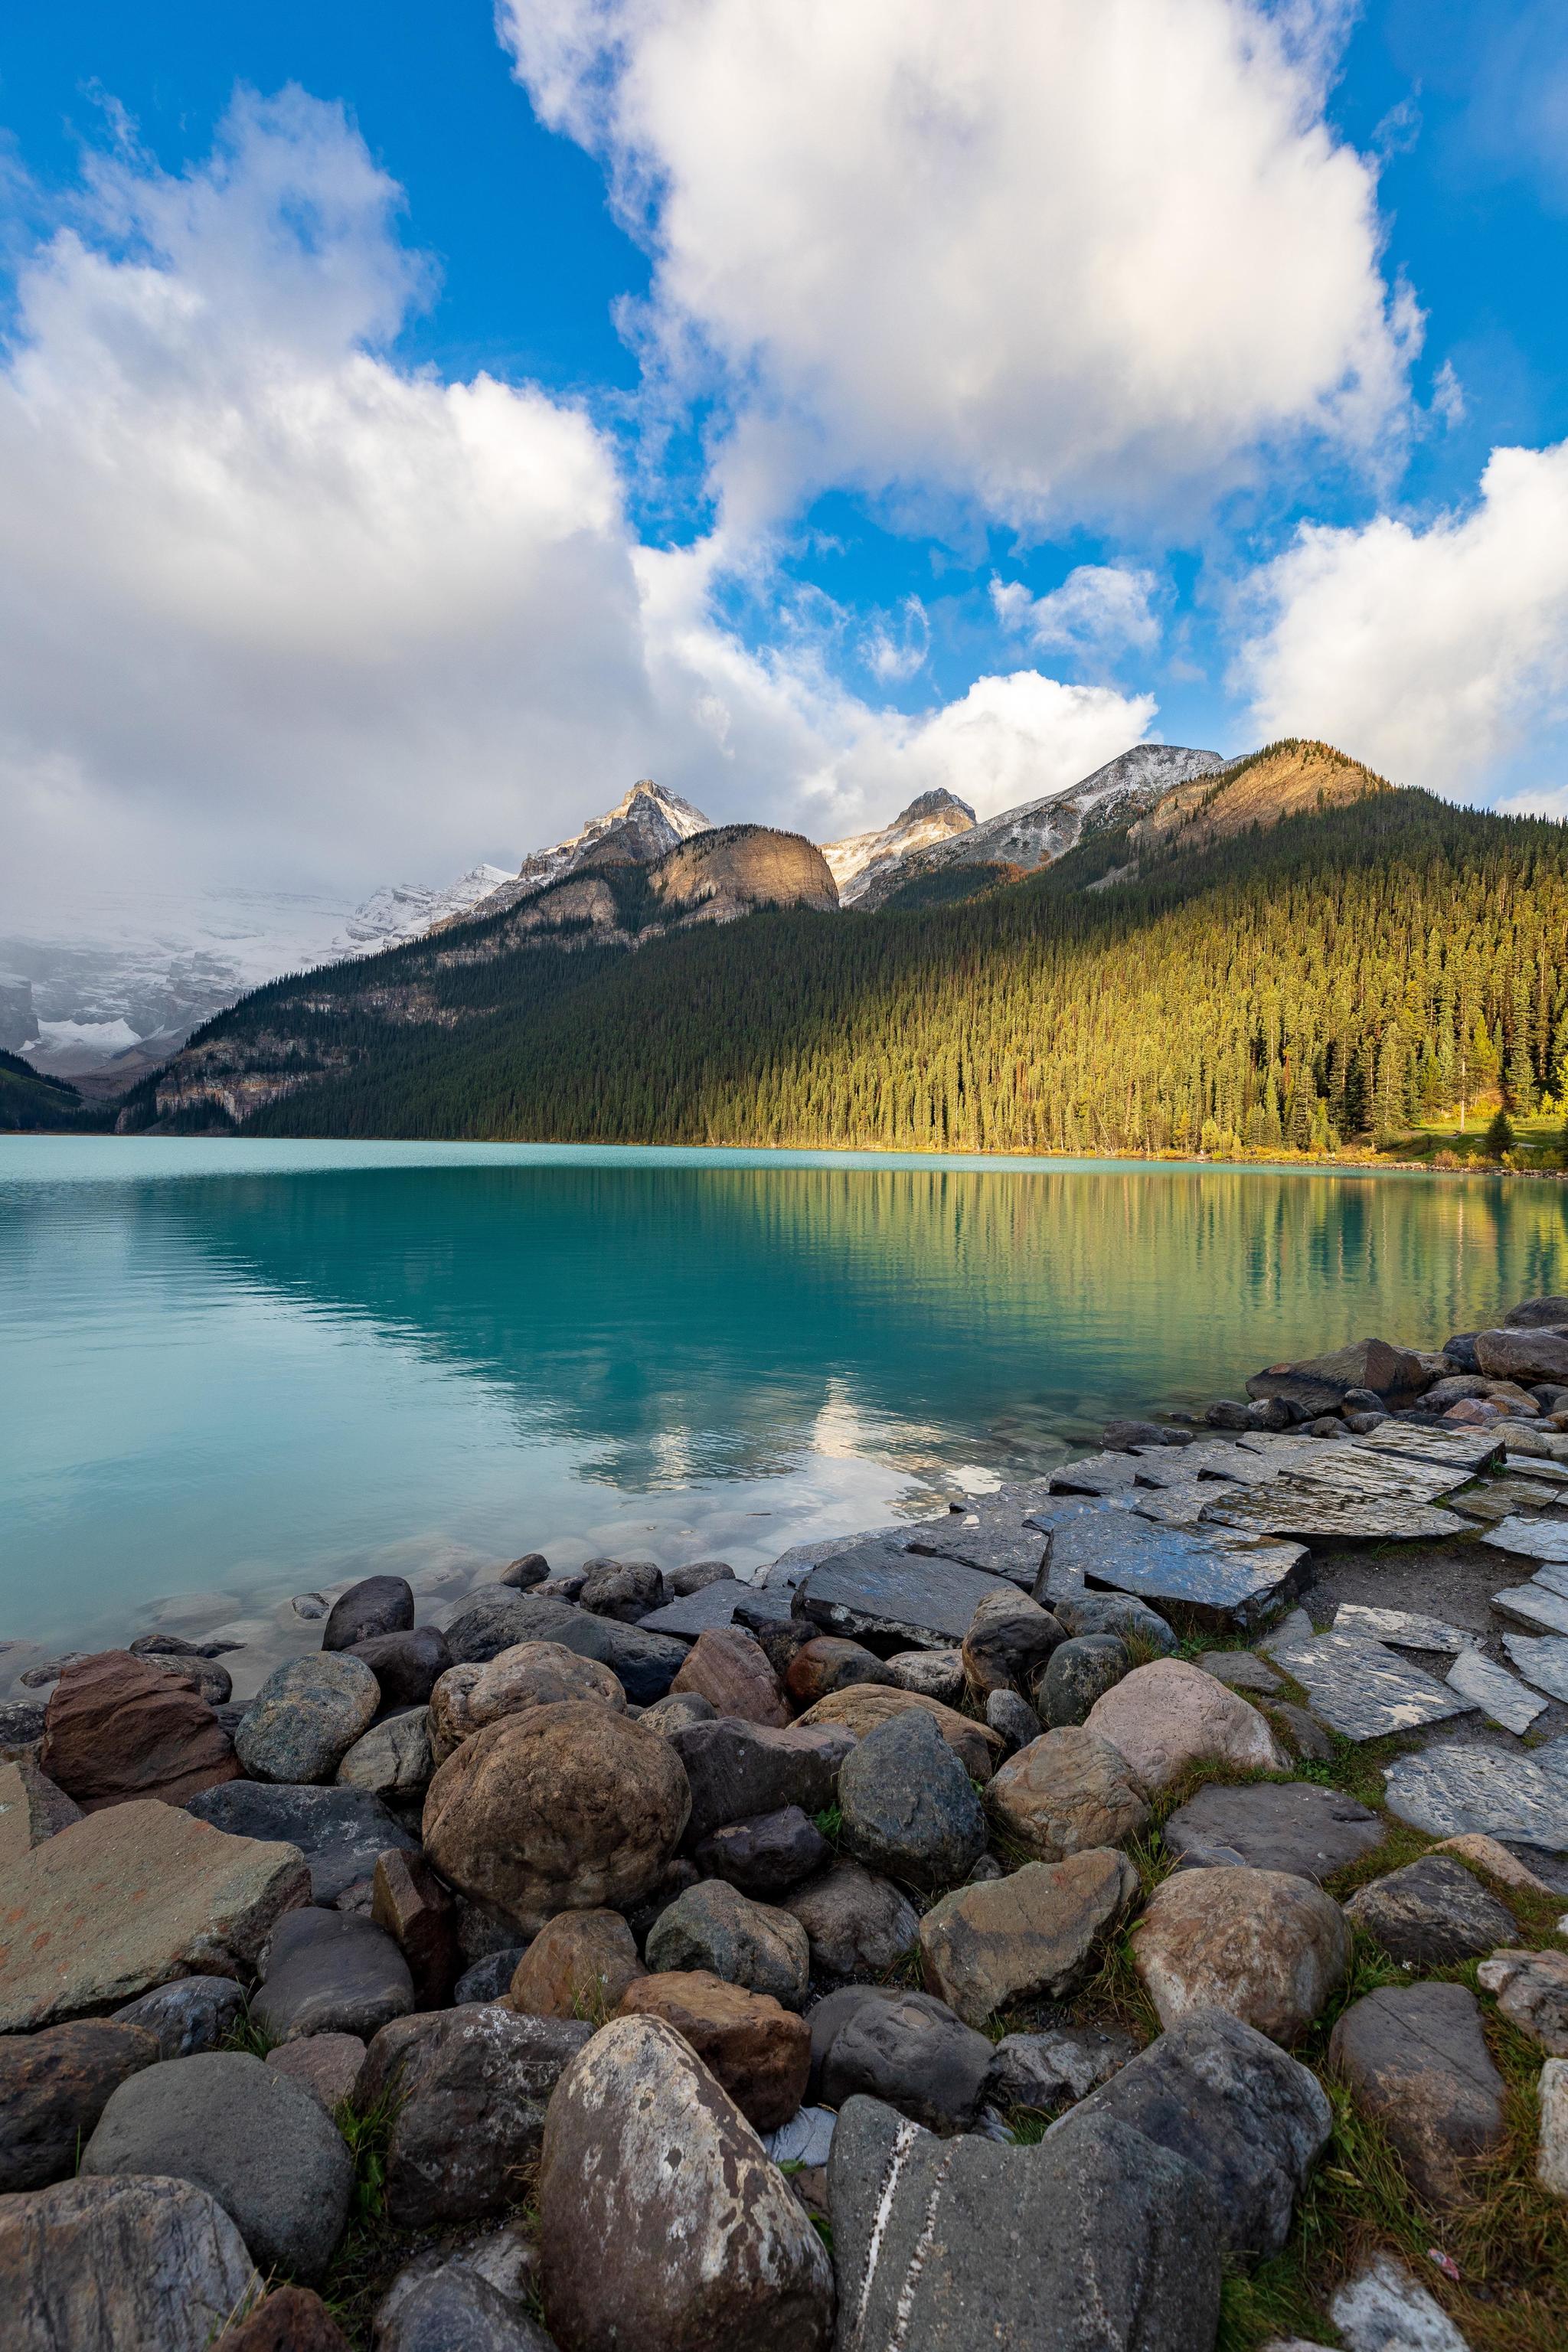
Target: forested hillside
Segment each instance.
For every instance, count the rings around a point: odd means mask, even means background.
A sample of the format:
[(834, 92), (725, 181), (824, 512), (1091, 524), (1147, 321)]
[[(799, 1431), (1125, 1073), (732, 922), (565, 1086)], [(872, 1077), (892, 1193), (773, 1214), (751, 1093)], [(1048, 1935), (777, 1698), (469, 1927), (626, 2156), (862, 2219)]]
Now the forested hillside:
[(469, 925), (460, 959), (421, 942), (360, 964), (273, 985), (210, 1025), (125, 1123), (212, 1127), (242, 1109), (245, 1133), (571, 1139), (1077, 1152), (1329, 1149), (1351, 1138), (1396, 1138), (1414, 1118), (1500, 1094), (1521, 1112), (1568, 1091), (1568, 830), (1545, 821), (1484, 816), (1406, 790), (1373, 795), (1191, 847), (1103, 833), (1043, 872), (966, 901), (855, 915), (774, 910), (625, 950), (587, 929), (525, 940)]
[(41, 1074), (20, 1056), (0, 1049), (0, 1132), (58, 1130), (107, 1125), (108, 1121), (102, 1110), (85, 1104), (78, 1091), (66, 1081)]

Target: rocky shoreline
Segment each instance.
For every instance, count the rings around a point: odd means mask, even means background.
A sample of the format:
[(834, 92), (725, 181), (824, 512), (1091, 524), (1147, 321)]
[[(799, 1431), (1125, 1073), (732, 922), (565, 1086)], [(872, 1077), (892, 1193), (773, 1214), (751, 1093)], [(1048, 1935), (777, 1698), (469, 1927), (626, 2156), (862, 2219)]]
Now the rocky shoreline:
[(1258, 1374), (1200, 1421), (1110, 1423), (1100, 1451), (923, 1521), (795, 1549), (751, 1582), (722, 1564), (599, 1559), (563, 1575), (530, 1553), (424, 1624), (403, 1579), (374, 1576), (319, 1602), (320, 1650), (277, 1664), (237, 1706), (226, 1644), (151, 1632), (122, 1649), (36, 1663), (0, 1717), (0, 2332), (16, 2352), (1231, 2352), (1337, 2342), (1350, 2352), (1544, 2352), (1568, 2339), (1568, 1303), (1549, 1298), (1428, 1352), (1376, 1340)]

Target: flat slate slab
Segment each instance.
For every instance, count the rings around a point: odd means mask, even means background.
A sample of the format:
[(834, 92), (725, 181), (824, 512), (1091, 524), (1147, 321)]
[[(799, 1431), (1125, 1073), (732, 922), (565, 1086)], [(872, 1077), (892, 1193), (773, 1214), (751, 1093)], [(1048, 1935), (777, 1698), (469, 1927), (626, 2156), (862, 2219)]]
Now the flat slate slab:
[(1568, 1597), (1539, 1579), (1525, 1584), (1500, 1590), (1491, 1596), (1491, 1606), (1501, 1613), (1547, 1633), (1568, 1635)]
[(1246, 1485), (1268, 1484), (1277, 1473), (1264, 1459), (1234, 1444), (1210, 1444), (1177, 1450), (1159, 1448), (1135, 1448), (1138, 1484), (1156, 1487), (1174, 1487), (1203, 1479), (1224, 1479)]
[(1525, 1733), (1548, 1703), (1503, 1667), (1477, 1650), (1463, 1651), (1446, 1677), (1449, 1687), (1478, 1707), (1496, 1725), (1518, 1736)]
[(1502, 1646), (1520, 1675), (1535, 1688), (1558, 1700), (1568, 1701), (1568, 1640), (1559, 1636), (1532, 1637), (1510, 1633), (1504, 1635)]
[(1479, 1540), (1491, 1547), (1510, 1554), (1561, 1565), (1568, 1564), (1568, 1523), (1534, 1517), (1509, 1517), (1486, 1533)]
[(1568, 1467), (1553, 1457), (1521, 1454), (1510, 1450), (1508, 1455), (1507, 1467), (1509, 1475), (1528, 1478), (1535, 1483), (1544, 1491), (1551, 1492), (1555, 1499), (1562, 1499), (1561, 1491), (1568, 1483)]
[(908, 1538), (907, 1549), (917, 1555), (947, 1559), (1009, 1580), (1032, 1595), (1039, 1580), (1047, 1546), (1043, 1533), (1025, 1527), (1013, 1512), (982, 1513), (950, 1515), (950, 1520), (920, 1527)]
[(1049, 1483), (1052, 1494), (1109, 1496), (1136, 1485), (1141, 1464), (1134, 1455), (1105, 1452), (1069, 1462), (1052, 1474)]
[(1544, 1749), (1531, 1755), (1468, 1744), (1434, 1746), (1394, 1760), (1385, 1775), (1384, 1802), (1394, 1816), (1440, 1839), (1472, 1832), (1538, 1846), (1551, 1853), (1568, 1853), (1568, 1770), (1553, 1770), (1541, 1763)]
[(1339, 1607), (1331, 1624), (1335, 1633), (1359, 1636), (1392, 1646), (1453, 1655), (1481, 1646), (1481, 1635), (1455, 1627), (1441, 1620), (1414, 1612), (1345, 1602)]
[(1170, 1815), (1162, 1830), (1165, 1844), (1180, 1854), (1195, 1846), (1229, 1846), (1251, 1867), (1309, 1876), (1320, 1882), (1383, 1845), (1389, 1832), (1376, 1813), (1343, 1793), (1306, 1782), (1230, 1786), (1212, 1784)]
[(726, 1579), (706, 1586), (692, 1594), (663, 1605), (638, 1622), (637, 1631), (667, 1634), (695, 1641), (702, 1633), (732, 1624), (737, 1605), (742, 1601), (769, 1616), (787, 1621), (792, 1614), (792, 1597), (787, 1588), (771, 1589), (737, 1579)]
[(1422, 1502), (1437, 1500), (1468, 1481), (1469, 1471), (1394, 1455), (1363, 1454), (1352, 1444), (1327, 1440), (1262, 1434), (1243, 1450), (1258, 1453), (1262, 1460), (1280, 1465), (1282, 1474), (1294, 1482), (1304, 1482), (1341, 1494)]
[(1456, 1428), (1453, 1433), (1412, 1428), (1392, 1419), (1352, 1441), (1352, 1450), (1375, 1454), (1396, 1454), (1477, 1474), (1499, 1465), (1503, 1458), (1504, 1442), (1489, 1431), (1462, 1432)]
[(1470, 1711), (1470, 1705), (1440, 1682), (1377, 1643), (1332, 1631), (1308, 1641), (1269, 1642), (1269, 1657), (1309, 1692), (1311, 1713), (1343, 1737), (1357, 1743), (1439, 1722)]
[(1208, 1505), (1205, 1519), (1261, 1534), (1288, 1535), (1304, 1538), (1337, 1537), (1348, 1540), (1438, 1540), (1474, 1529), (1454, 1514), (1418, 1502), (1338, 1493), (1321, 1486), (1283, 1478), (1264, 1492), (1251, 1492)]
[(1280, 1601), (1295, 1596), (1306, 1556), (1300, 1546), (1236, 1544), (1223, 1540), (1220, 1532), (1157, 1526), (1128, 1509), (1110, 1508), (1075, 1515), (1054, 1524), (1050, 1572), (1081, 1577), (1088, 1585), (1128, 1593), (1153, 1604), (1178, 1604), (1193, 1612), (1199, 1622), (1221, 1629), (1247, 1630), (1268, 1620)]
[(816, 1567), (798, 1589), (795, 1614), (804, 1614), (835, 1633), (892, 1635), (919, 1647), (947, 1647), (962, 1642), (980, 1601), (999, 1590), (997, 1577), (949, 1559), (912, 1554), (894, 1538), (852, 1546)]

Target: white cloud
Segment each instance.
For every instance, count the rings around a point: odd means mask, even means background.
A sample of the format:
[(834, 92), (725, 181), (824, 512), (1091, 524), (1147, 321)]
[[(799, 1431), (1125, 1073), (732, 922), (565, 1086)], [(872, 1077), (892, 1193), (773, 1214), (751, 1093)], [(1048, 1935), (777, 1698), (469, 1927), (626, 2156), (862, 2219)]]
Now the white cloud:
[(1113, 659), (1131, 648), (1149, 649), (1159, 641), (1159, 625), (1151, 605), (1157, 583), (1152, 572), (1110, 565), (1087, 565), (1077, 567), (1055, 591), (1033, 599), (1023, 583), (992, 579), (990, 599), (1001, 626), (1022, 635), (1039, 649), (1065, 649), (1079, 655)]
[(643, 331), (650, 357), (685, 390), (721, 388), (734, 414), (717, 462), (728, 525), (743, 536), (823, 483), (972, 500), (1014, 522), (1144, 509), (1152, 499), (1208, 493), (1253, 471), (1259, 451), (1314, 434), (1366, 455), (1401, 413), (1418, 314), (1381, 278), (1374, 167), (1335, 141), (1322, 116), (1323, 79), (1352, 10), (1335, 0), (1273, 8), (1249, 0), (805, 0), (759, 9), (752, 0), (500, 0), (501, 31), (542, 117), (605, 159), (621, 216), (653, 249), (656, 278)]
[[(1568, 442), (1544, 449), (1500, 448), (1491, 453), (1474, 505), (1417, 526), (1384, 514), (1361, 529), (1303, 528), (1293, 545), (1252, 583), (1261, 612), (1238, 664), (1237, 684), (1251, 694), (1258, 733), (1324, 735), (1394, 779), (1467, 801), (1484, 798), (1519, 777), (1562, 773), (1563, 723), (1568, 706)], [(1534, 793), (1531, 803), (1568, 814), (1568, 787)]]
[[(506, 862), (572, 828), (649, 772), (723, 818), (763, 816), (829, 833), (889, 814), (938, 770), (970, 799), (1006, 777), (1074, 776), (1146, 730), (1152, 706), (1022, 677), (982, 681), (952, 710), (918, 720), (869, 709), (828, 669), (831, 632), (783, 631), (779, 651), (755, 656), (713, 617), (717, 541), (676, 555), (641, 548), (628, 524), (613, 447), (581, 406), (486, 378), (449, 384), (392, 356), (392, 341), (425, 277), (395, 234), (398, 196), (337, 110), (293, 93), (238, 101), (209, 163), (174, 178), (127, 148), (96, 166), (78, 216), (27, 258), (17, 279), (15, 336), (0, 361), (0, 900), (14, 929), (62, 919), (92, 890), (309, 884), (362, 892), (390, 878), (445, 879), (485, 856)], [(906, 614), (893, 664), (919, 642), (924, 616)]]
[(908, 682), (923, 667), (929, 656), (931, 638), (930, 622), (922, 600), (912, 593), (902, 600), (896, 623), (889, 614), (876, 614), (863, 638), (861, 653), (867, 666), (882, 683)]

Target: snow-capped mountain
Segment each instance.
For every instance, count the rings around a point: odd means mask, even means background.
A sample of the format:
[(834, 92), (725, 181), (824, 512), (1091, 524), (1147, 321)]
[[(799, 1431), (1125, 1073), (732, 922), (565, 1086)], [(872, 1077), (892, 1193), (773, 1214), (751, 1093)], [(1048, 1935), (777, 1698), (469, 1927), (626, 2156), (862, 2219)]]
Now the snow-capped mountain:
[(478, 917), (497, 913), (589, 863), (620, 862), (651, 864), (682, 841), (712, 829), (711, 821), (692, 805), (648, 779), (639, 780), (613, 809), (588, 821), (577, 835), (525, 857), (516, 876), (501, 877), (500, 885), (468, 910)]
[(976, 822), (973, 809), (943, 787), (921, 794), (885, 826), (823, 845), (823, 855), (837, 884), (842, 906), (858, 903), (878, 881), (917, 852), (948, 838), (973, 830)]
[(429, 930), (437, 924), (468, 912), (511, 877), (506, 868), (481, 863), (445, 888), (406, 884), (388, 886), (375, 892), (348, 918), (339, 940), (333, 943), (344, 955), (367, 954)]

